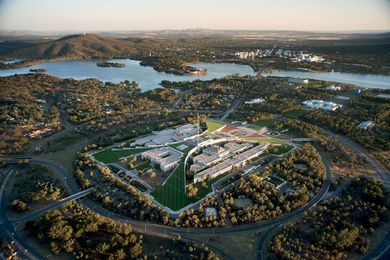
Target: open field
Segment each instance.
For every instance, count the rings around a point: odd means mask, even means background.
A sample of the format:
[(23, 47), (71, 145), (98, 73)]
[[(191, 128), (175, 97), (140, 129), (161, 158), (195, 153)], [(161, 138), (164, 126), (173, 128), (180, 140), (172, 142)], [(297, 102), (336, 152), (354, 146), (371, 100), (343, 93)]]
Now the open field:
[(185, 180), (184, 163), (183, 160), (171, 175), (164, 185), (156, 188), (151, 194), (158, 202), (168, 207), (173, 210), (177, 210), (182, 208), (194, 201), (188, 198), (187, 199), (185, 188)]
[(131, 149), (125, 149), (119, 150), (107, 149), (103, 151), (94, 154), (93, 156), (96, 160), (106, 164), (107, 163), (115, 162), (116, 161), (120, 158), (125, 157), (143, 152), (152, 149), (150, 148), (133, 148)]
[(268, 120), (263, 120), (251, 123), (254, 127), (254, 128), (258, 127), (263, 128), (261, 127), (265, 127), (269, 128), (272, 127), (273, 123), (278, 120), (276, 119), (266, 119)]
[(206, 196), (206, 195), (212, 191), (212, 187), (211, 185), (222, 178), (227, 176), (230, 173), (226, 173), (216, 177), (217, 178), (209, 179), (208, 179), (204, 182), (206, 183), (206, 187), (203, 187), (201, 182), (199, 182), (193, 185), (194, 187), (198, 188), (198, 194), (197, 192), (196, 198), (197, 200), (201, 199)]
[(225, 125), (224, 124), (216, 121), (211, 120), (207, 120), (206, 123), (208, 128), (207, 133), (211, 133), (221, 127)]
[(276, 144), (281, 144), (283, 143), (279, 141), (269, 137), (245, 137), (245, 140), (251, 141), (255, 141), (267, 143)]
[(72, 133), (53, 139), (55, 140), (49, 141), (42, 147), (44, 152), (54, 152), (61, 151), (65, 149), (82, 141), (82, 136), (74, 133)]

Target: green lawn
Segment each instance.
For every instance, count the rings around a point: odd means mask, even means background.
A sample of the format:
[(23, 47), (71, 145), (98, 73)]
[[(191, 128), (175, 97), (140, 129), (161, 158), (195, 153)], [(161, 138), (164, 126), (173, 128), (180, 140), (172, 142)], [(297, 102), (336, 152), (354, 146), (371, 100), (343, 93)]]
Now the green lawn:
[(120, 158), (125, 157), (143, 152), (152, 149), (150, 148), (132, 148), (134, 149), (129, 149), (117, 150), (107, 149), (103, 151), (94, 154), (93, 156), (96, 160), (106, 164), (109, 163), (117, 161)]
[(266, 120), (262, 120), (257, 122), (251, 123), (253, 125), (259, 127), (268, 127), (268, 128), (272, 126), (273, 124), (277, 119), (268, 119)]
[(260, 142), (267, 142), (273, 144), (281, 144), (281, 142), (271, 138), (267, 137), (245, 137), (245, 140), (249, 140), (248, 141), (252, 140)]
[(212, 187), (211, 185), (220, 179), (228, 175), (229, 174), (223, 174), (219, 176), (218, 176), (215, 178), (210, 180), (206, 180), (207, 187), (203, 187), (201, 182), (199, 182), (192, 186), (198, 188), (198, 194), (197, 192), (196, 198), (197, 200), (201, 199), (206, 196), (206, 195), (212, 191)]
[(216, 121), (210, 120), (206, 120), (206, 124), (208, 128), (207, 133), (211, 133), (223, 126), (224, 126), (224, 124)]
[(185, 188), (185, 180), (184, 163), (184, 159), (179, 165), (179, 167), (171, 175), (167, 181), (164, 185), (156, 188), (151, 194), (157, 201), (163, 205), (168, 207), (173, 210), (177, 210), (182, 208), (194, 201), (188, 198), (187, 199)]

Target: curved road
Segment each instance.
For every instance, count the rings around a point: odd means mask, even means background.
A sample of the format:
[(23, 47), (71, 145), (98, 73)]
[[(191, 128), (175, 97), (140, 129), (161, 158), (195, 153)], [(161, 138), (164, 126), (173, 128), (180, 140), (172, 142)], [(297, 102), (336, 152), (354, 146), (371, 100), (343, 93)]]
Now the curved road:
[[(80, 203), (94, 212), (101, 215), (115, 220), (121, 222), (130, 224), (134, 230), (141, 233), (145, 233), (155, 235), (175, 236), (179, 235), (192, 240), (196, 240), (196, 235), (213, 234), (220, 234), (252, 230), (262, 228), (268, 228), (268, 232), (263, 235), (259, 245), (259, 249), (264, 247), (267, 236), (275, 227), (299, 217), (304, 211), (314, 206), (323, 199), (329, 189), (331, 181), (331, 174), (329, 162), (324, 160), (324, 164), (326, 168), (327, 177), (320, 191), (304, 206), (289, 213), (270, 220), (263, 221), (259, 223), (245, 224), (237, 226), (207, 229), (191, 228), (180, 228), (170, 227), (153, 223), (144, 222), (131, 219), (118, 215), (103, 208), (89, 199), (81, 199)], [(40, 258), (38, 254), (31, 248), (14, 232), (15, 226), (9, 221), (4, 209), (6, 200), (4, 194), (0, 200), (0, 221), (2, 221), (2, 232), (7, 233), (14, 240), (17, 247), (21, 249), (25, 256), (31, 259)], [(55, 162), (43, 160), (31, 159), (30, 162), (33, 163), (45, 165), (61, 173), (68, 188), (72, 193), (78, 193), (80, 191), (73, 178), (73, 175), (68, 173), (65, 168)], [(386, 170), (370, 155), (348, 139), (342, 139), (348, 147), (349, 146), (360, 153), (364, 153), (370, 163), (376, 168), (382, 179), (389, 180)], [(383, 254), (383, 245), (375, 249), (373, 255)], [(232, 258), (217, 248), (209, 246), (227, 258)], [(6, 178), (3, 182), (0, 192), (0, 197), (2, 193), (8, 178)], [(386, 237), (390, 240), (390, 232)], [(386, 250), (390, 250), (387, 246)]]
[[(195, 240), (196, 235), (213, 234), (220, 234), (252, 230), (264, 227), (274, 226), (289, 220), (301, 214), (308, 208), (313, 206), (325, 196), (330, 184), (330, 172), (327, 170), (327, 179), (319, 193), (308, 203), (304, 207), (270, 220), (263, 221), (259, 223), (245, 224), (237, 226), (210, 229), (186, 228), (178, 228), (172, 227), (130, 219), (114, 213), (103, 208), (89, 199), (81, 199), (80, 203), (94, 212), (101, 215), (115, 220), (119, 222), (130, 224), (135, 231), (154, 235), (175, 236), (179, 235), (185, 238)], [(51, 161), (32, 159), (31, 158), (30, 163), (44, 165), (60, 173), (63, 177), (66, 185), (70, 192), (74, 194), (80, 192), (79, 188), (71, 175), (67, 172), (65, 168), (58, 164)], [(15, 233), (15, 226), (5, 215), (5, 208), (0, 208), (3, 214), (2, 218), (6, 221), (6, 230), (12, 233)], [(26, 249), (30, 252), (34, 253), (34, 249), (30, 247), (16, 236), (12, 239), (17, 242), (18, 247), (22, 248), (22, 251)], [(214, 247), (212, 248), (229, 259), (230, 257), (220, 250)], [(1, 206), (4, 207), (6, 204), (2, 202)], [(3, 196), (2, 200), (5, 202), (6, 198)], [(5, 188), (6, 183), (6, 179), (3, 183)], [(35, 252), (35, 257), (38, 256)]]
[[(364, 148), (347, 138), (333, 133), (329, 131), (325, 131), (329, 137), (336, 136), (340, 141), (340, 142), (349, 147), (357, 153), (364, 157), (374, 168), (378, 176), (384, 183), (386, 188), (390, 189), (390, 176), (385, 168)], [(389, 229), (383, 240), (378, 246), (370, 251), (367, 255), (363, 257), (364, 260), (377, 259), (390, 259), (390, 231)], [(273, 234), (276, 233), (277, 229), (282, 226), (282, 224), (293, 220), (293, 217), (267, 230), (266, 233), (262, 234), (259, 244), (257, 254), (257, 259), (264, 259), (264, 255), (266, 243)], [(330, 170), (329, 162), (324, 161), (326, 168)]]

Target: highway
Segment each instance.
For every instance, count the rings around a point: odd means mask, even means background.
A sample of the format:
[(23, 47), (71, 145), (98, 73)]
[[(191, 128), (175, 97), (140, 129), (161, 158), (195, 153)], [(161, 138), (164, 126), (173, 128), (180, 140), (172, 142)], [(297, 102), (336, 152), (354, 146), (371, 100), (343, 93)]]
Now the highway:
[(225, 113), (221, 118), (220, 121), (224, 121), (230, 114), (235, 112), (235, 111), (244, 100), (246, 96), (244, 93), (238, 100), (234, 102), (234, 103)]
[(57, 208), (61, 206), (65, 203), (70, 201), (79, 199), (88, 195), (94, 190), (93, 186), (92, 188), (87, 189), (71, 195), (54, 202), (49, 205), (32, 212), (25, 215), (17, 219), (11, 220), (15, 227), (19, 225), (24, 224), (28, 221), (32, 220), (41, 216), (45, 214), (49, 211)]

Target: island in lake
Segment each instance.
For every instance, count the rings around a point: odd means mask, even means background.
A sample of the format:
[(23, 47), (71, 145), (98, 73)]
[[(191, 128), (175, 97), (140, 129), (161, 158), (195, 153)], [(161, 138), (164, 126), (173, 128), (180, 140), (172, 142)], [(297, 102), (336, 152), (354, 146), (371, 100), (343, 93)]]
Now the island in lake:
[(125, 64), (121, 63), (109, 62), (99, 62), (98, 61), (97, 66), (102, 67), (110, 67), (121, 68), (125, 67)]
[(44, 73), (48, 70), (40, 68), (38, 69), (31, 69), (28, 71), (35, 73)]
[(207, 69), (199, 69), (191, 66), (187, 66), (184, 68), (184, 72), (185, 74), (198, 75), (203, 75), (207, 73)]

